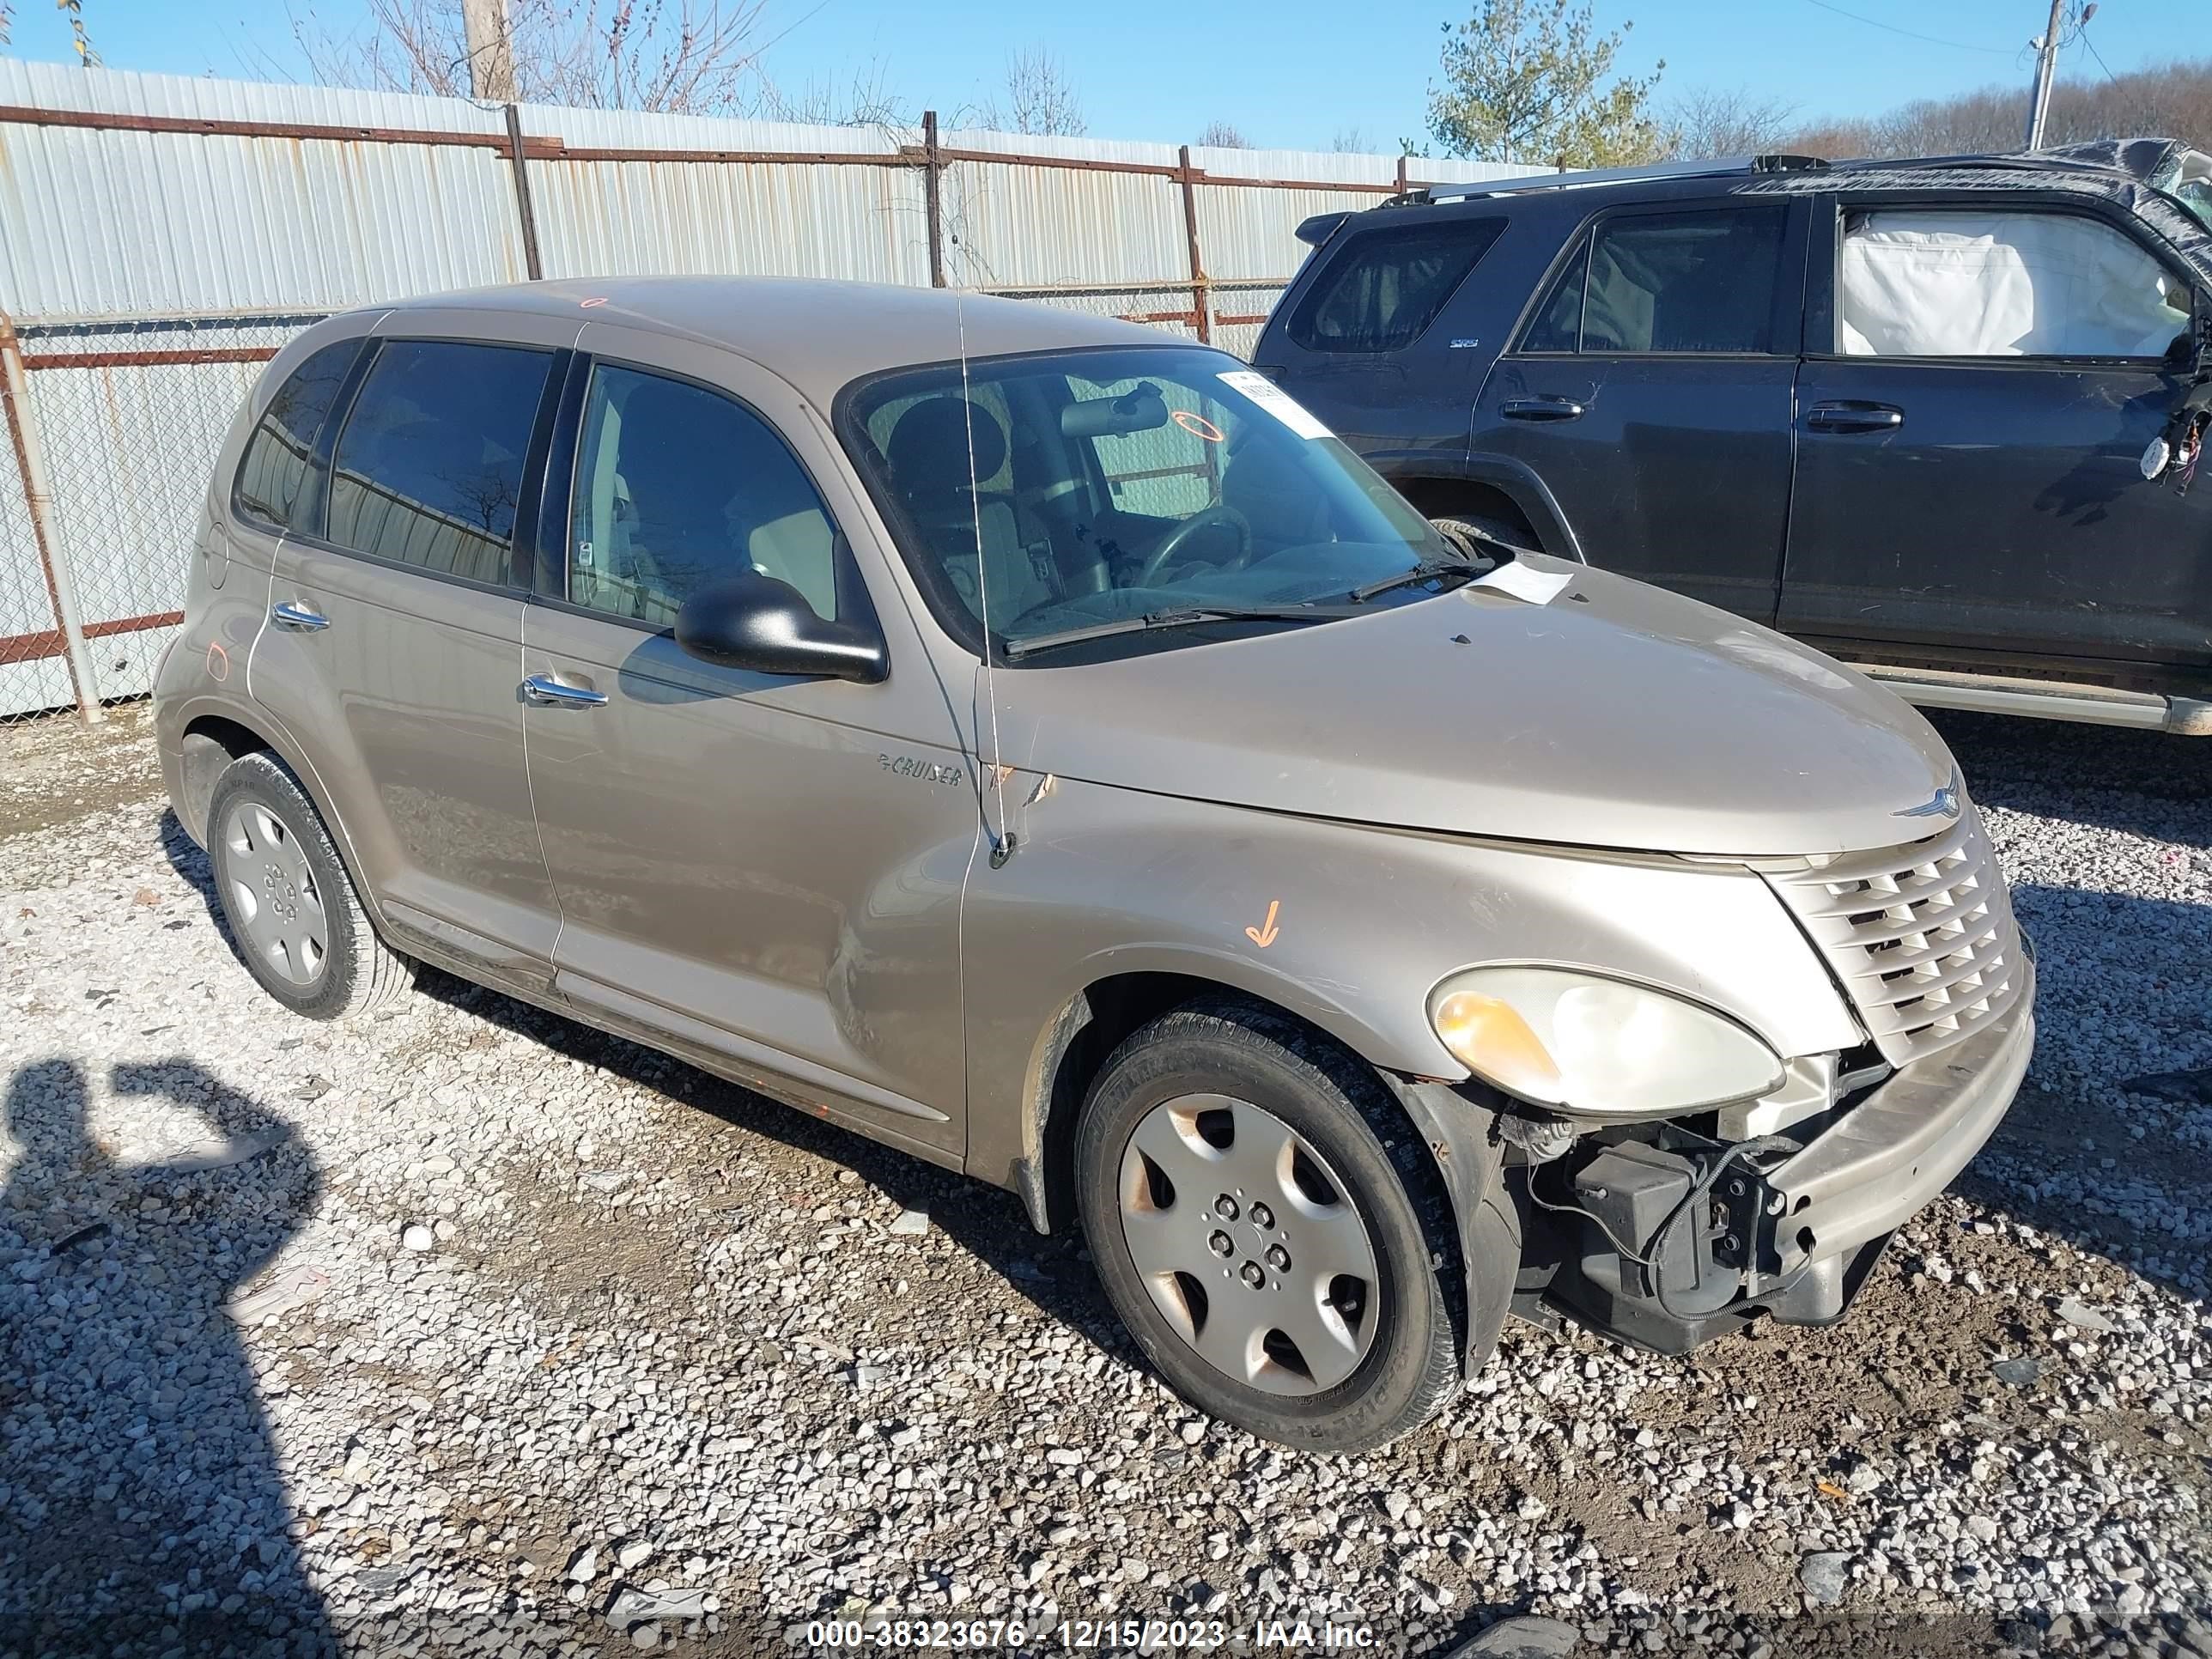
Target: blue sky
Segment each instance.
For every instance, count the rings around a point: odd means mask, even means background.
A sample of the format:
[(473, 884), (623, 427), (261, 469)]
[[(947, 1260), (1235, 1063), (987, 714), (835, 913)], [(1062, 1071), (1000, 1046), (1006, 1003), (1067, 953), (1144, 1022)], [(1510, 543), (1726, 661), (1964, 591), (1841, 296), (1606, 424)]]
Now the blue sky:
[[(848, 82), (858, 67), (904, 101), (951, 112), (996, 92), (1010, 49), (1036, 45), (1057, 56), (1077, 86), (1092, 136), (1174, 142), (1193, 139), (1209, 121), (1226, 120), (1260, 146), (1326, 149), (1337, 133), (1358, 131), (1368, 149), (1391, 151), (1400, 137), (1420, 133), (1425, 88), (1436, 72), (1441, 23), (1466, 15), (1461, 0), (1214, 0), (1206, 6), (1052, 5), (1036, 1), (768, 0), (769, 71), (785, 86)], [(1796, 105), (1805, 116), (1869, 112), (1910, 99), (2029, 78), (2026, 42), (2048, 15), (2039, 0), (1762, 0), (1758, 5), (1702, 0), (1598, 0), (1600, 23), (1635, 22), (1622, 64), (1642, 70), (1665, 58), (1662, 90), (1741, 86)], [(81, 0), (88, 31), (109, 64), (118, 68), (264, 78), (304, 78), (282, 0)], [(2173, 56), (2191, 0), (2103, 0), (2087, 36), (2114, 72)], [(70, 58), (68, 25), (49, 0), (15, 0), (13, 52), (40, 58)], [(292, 0), (335, 30), (367, 16), (366, 0)], [(2103, 73), (2079, 45), (2067, 52), (2062, 77)]]

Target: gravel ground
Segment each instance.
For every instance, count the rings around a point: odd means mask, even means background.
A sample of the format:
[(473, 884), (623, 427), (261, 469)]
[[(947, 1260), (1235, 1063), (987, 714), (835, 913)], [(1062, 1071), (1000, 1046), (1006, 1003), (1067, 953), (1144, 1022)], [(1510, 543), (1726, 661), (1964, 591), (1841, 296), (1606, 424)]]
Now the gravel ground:
[(1847, 1322), (1827, 1331), (1767, 1328), (1673, 1361), (1515, 1325), (1492, 1364), (1433, 1425), (1380, 1455), (1300, 1458), (1201, 1420), (1161, 1389), (1119, 1335), (1075, 1246), (1031, 1234), (1013, 1199), (928, 1169), (639, 1049), (440, 977), (386, 1017), (341, 1028), (294, 1020), (258, 993), (210, 919), (204, 860), (167, 817), (136, 718), (93, 744), (59, 721), (0, 734), (0, 1654), (783, 1652), (821, 1615), (1020, 1621), (1158, 1617), (1364, 1624), (1380, 1652), (1440, 1653), (1508, 1613), (1548, 1614), (1588, 1652), (2212, 1654), (2212, 1327), (2206, 1312), (2212, 1157), (2212, 750), (2173, 740), (1960, 718), (1947, 721), (2040, 950), (2043, 1037), (2027, 1092), (1989, 1151), (1898, 1242)]

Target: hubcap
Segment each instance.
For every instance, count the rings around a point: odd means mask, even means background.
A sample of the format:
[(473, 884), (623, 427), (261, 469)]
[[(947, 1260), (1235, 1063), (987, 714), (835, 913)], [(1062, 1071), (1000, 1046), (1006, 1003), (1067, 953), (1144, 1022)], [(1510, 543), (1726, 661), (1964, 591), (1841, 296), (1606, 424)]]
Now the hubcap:
[(1354, 1372), (1372, 1346), (1379, 1290), (1374, 1247), (1342, 1182), (1322, 1155), (1273, 1113), (1228, 1096), (1205, 1094), (1181, 1097), (1154, 1108), (1139, 1121), (1123, 1153), (1119, 1181), (1121, 1228), (1131, 1257), (1155, 1305), (1184, 1341), (1212, 1366), (1246, 1386), (1278, 1395), (1306, 1395), (1334, 1387)]
[(223, 826), (230, 912), (249, 948), (277, 973), (297, 985), (311, 985), (320, 976), (328, 954), (328, 926), (322, 896), (296, 836), (281, 817), (259, 803), (241, 800), (228, 811)]

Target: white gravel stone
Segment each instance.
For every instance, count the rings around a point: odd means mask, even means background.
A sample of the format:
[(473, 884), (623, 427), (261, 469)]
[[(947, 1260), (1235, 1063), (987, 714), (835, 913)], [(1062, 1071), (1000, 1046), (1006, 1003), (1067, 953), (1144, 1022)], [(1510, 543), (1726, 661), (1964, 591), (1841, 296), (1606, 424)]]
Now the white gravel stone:
[[(1832, 1330), (1759, 1327), (1680, 1359), (1511, 1324), (1496, 1356), (1426, 1430), (1358, 1457), (1303, 1457), (1194, 1417), (1109, 1328), (1075, 1240), (1038, 1241), (1015, 1202), (550, 1015), (440, 980), (380, 1018), (327, 1025), (292, 1019), (258, 991), (209, 919), (204, 858), (168, 830), (128, 709), (99, 750), (117, 787), (62, 825), (11, 836), (6, 814), (36, 753), (0, 731), (0, 1628), (43, 1652), (403, 1651), (416, 1643), (514, 1659), (603, 1651), (650, 1624), (665, 1647), (750, 1652), (817, 1618), (1218, 1616), (1364, 1619), (1391, 1654), (1446, 1652), (1499, 1606), (1565, 1624), (1589, 1650), (1811, 1655), (1805, 1563), (1850, 1607), (1907, 1620), (1883, 1650), (2211, 1653), (2212, 1380), (2212, 1103), (2179, 1085), (2123, 1086), (2212, 1066), (2212, 789), (2195, 747), (2123, 732), (1945, 720), (2039, 948), (2040, 1039), (2022, 1102), (1952, 1193), (1902, 1230), (1849, 1316)], [(915, 1212), (960, 1217), (916, 1248), (880, 1248), (888, 1188)], [(2025, 1387), (1990, 1374), (2000, 1357), (2036, 1363)]]

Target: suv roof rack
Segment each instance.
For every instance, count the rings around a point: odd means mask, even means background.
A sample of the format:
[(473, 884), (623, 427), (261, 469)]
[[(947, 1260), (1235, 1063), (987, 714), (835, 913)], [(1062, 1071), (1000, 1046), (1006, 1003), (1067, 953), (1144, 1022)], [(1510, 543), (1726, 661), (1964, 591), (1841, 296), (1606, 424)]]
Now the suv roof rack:
[(1628, 167), (1546, 173), (1459, 184), (1432, 185), (1412, 194), (1414, 200), (1432, 204), (1540, 191), (1569, 189), (1652, 180), (1824, 169), (1831, 164), (1824, 159), (1804, 155), (1774, 154), (1730, 159), (1656, 163)]

